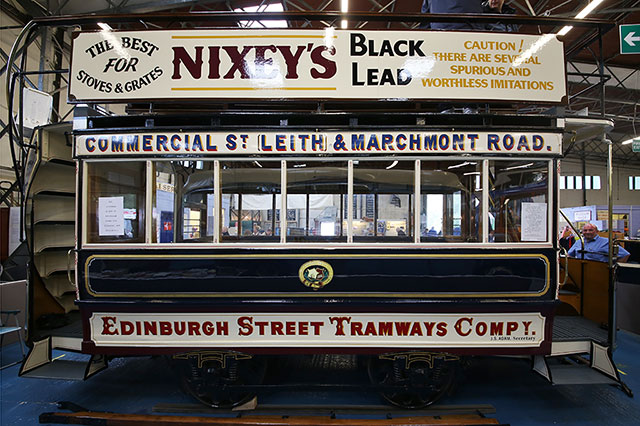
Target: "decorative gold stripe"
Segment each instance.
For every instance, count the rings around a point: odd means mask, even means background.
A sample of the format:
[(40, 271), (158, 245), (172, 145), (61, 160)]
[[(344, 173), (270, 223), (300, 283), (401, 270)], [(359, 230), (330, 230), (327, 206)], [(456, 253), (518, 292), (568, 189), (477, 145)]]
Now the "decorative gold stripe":
[[(105, 297), (122, 298), (127, 297), (156, 298), (160, 297), (177, 298), (201, 297), (206, 298), (257, 297), (280, 297), (297, 298), (330, 297), (347, 297), (370, 298), (378, 297), (407, 298), (417, 297), (422, 298), (488, 298), (511, 297), (539, 297), (544, 295), (550, 290), (550, 264), (548, 258), (541, 254), (334, 254), (316, 254), (235, 254), (153, 255), (92, 255), (87, 258), (85, 265), (85, 287), (88, 293), (95, 297)], [(318, 293), (280, 293), (272, 292), (250, 293), (226, 293), (222, 294), (198, 293), (98, 293), (91, 289), (89, 282), (89, 265), (93, 259), (106, 259), (108, 258), (118, 258), (151, 259), (155, 258), (214, 259), (223, 259), (277, 258), (281, 259), (314, 258), (365, 258), (369, 259), (384, 258), (445, 258), (449, 259), (456, 258), (517, 258), (540, 259), (545, 263), (546, 275), (546, 283), (542, 291), (530, 293), (426, 293)]]
[[(275, 34), (273, 35), (218, 35), (184, 36), (171, 36), (172, 39), (245, 39), (268, 38), (279, 38), (302, 39), (324, 39), (328, 37), (324, 35), (293, 35)], [(330, 37), (336, 39), (337, 39), (337, 34)]]
[(272, 90), (297, 91), (308, 91), (321, 90), (334, 91), (338, 89), (335, 87), (287, 87), (273, 88), (235, 87), (231, 87), (227, 88), (223, 87), (175, 87), (170, 89), (173, 91), (249, 91)]

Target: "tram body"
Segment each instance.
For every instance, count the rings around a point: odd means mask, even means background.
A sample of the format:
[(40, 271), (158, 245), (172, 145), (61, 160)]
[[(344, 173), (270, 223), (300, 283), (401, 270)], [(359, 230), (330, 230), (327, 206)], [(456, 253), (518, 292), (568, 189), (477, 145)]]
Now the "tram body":
[[(343, 155), (236, 155), (222, 152), (199, 156), (122, 154), (112, 144), (148, 143), (157, 148), (163, 140), (226, 139), (238, 132), (162, 132), (111, 134), (101, 128), (76, 135), (79, 183), (79, 249), (77, 254), (79, 305), (84, 325), (83, 351), (90, 353), (175, 353), (213, 348), (251, 353), (381, 353), (416, 350), (457, 354), (549, 354), (557, 288), (557, 257), (553, 214), (556, 201), (553, 190), (556, 158), (545, 155), (482, 156), (425, 151), (424, 139), (432, 136), (428, 129), (397, 130), (252, 132), (247, 139), (257, 144), (284, 136), (339, 140), (375, 139), (414, 140), (413, 152), (396, 156), (371, 152)], [(537, 138), (557, 150), (561, 129), (517, 134), (515, 138)], [(443, 139), (466, 133), (439, 132)], [(497, 132), (501, 137), (514, 138), (511, 133)]]
[[(232, 48), (174, 47), (172, 65), (151, 57), (164, 42), (148, 42), (146, 52), (129, 52), (140, 57), (138, 67), (161, 61), (138, 87), (120, 85), (114, 80), (91, 88), (90, 77), (114, 72), (96, 59), (114, 40), (83, 34), (74, 41), (74, 60), (89, 55), (88, 61), (72, 67), (71, 99), (113, 102), (118, 96), (143, 101), (171, 101), (172, 89), (192, 111), (84, 118), (85, 125), (74, 128), (74, 158), (77, 160), (77, 303), (83, 324), (82, 352), (108, 355), (166, 354), (206, 371), (207, 362), (220, 365), (270, 354), (356, 354), (399, 363), (407, 369), (424, 362), (430, 369), (464, 355), (550, 355), (554, 314), (558, 301), (557, 190), (564, 121), (551, 116), (486, 115), (361, 112), (366, 107), (336, 113), (295, 113), (295, 101), (319, 98), (315, 89), (293, 87), (285, 96), (294, 98), (291, 109), (274, 107), (270, 113), (198, 111), (191, 99), (199, 94), (188, 86), (167, 89), (154, 80), (214, 78), (221, 91), (234, 84), (247, 85), (237, 57), (226, 74), (241, 76), (230, 83), (222, 80), (218, 56)], [(333, 56), (370, 37), (368, 47), (385, 45), (385, 36), (400, 43), (399, 51), (417, 58), (376, 58), (352, 47), (355, 64), (365, 68), (422, 59), (423, 51), (451, 39), (463, 46), (463, 35), (427, 32), (321, 33), (312, 36), (336, 44), (312, 49), (293, 69), (288, 62), (286, 79), (309, 72), (314, 78), (337, 78), (335, 98), (413, 97), (406, 74), (395, 83), (360, 81), (357, 66), (351, 70)], [(564, 70), (530, 100), (544, 103), (547, 96), (557, 103), (564, 95)], [(513, 99), (486, 86), (458, 95), (459, 99)], [(539, 40), (532, 35), (512, 42), (483, 44), (487, 49), (525, 48)], [(555, 39), (549, 44), (545, 68), (562, 63), (562, 46)], [(260, 96), (283, 97), (266, 86), (252, 91), (250, 80), (243, 94), (262, 105)], [(174, 31), (176, 43), (202, 43), (182, 40), (235, 37)], [(265, 50), (255, 49), (255, 72), (266, 79)], [(154, 40), (166, 32), (124, 33), (121, 38)], [(453, 100), (454, 91), (435, 86), (427, 97)], [(413, 42), (413, 48), (404, 52), (407, 40), (430, 36), (435, 43)], [(406, 406), (424, 406), (425, 401), (392, 400)], [(493, 34), (473, 34), (474, 40), (494, 40)], [(296, 31), (294, 41), (313, 33)], [(341, 83), (353, 86), (341, 93)]]

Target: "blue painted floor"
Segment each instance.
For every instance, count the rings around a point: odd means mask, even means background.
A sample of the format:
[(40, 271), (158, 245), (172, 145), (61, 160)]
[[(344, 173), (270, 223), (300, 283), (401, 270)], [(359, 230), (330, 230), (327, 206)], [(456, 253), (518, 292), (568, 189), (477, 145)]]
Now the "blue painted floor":
[[(466, 370), (454, 394), (442, 400), (437, 404), (456, 405), (490, 404), (496, 408), (496, 413), (488, 416), (513, 425), (640, 425), (640, 336), (620, 331), (618, 347), (614, 357), (627, 385), (639, 395), (630, 399), (618, 388), (605, 385), (579, 386), (552, 386), (530, 369), (529, 362), (522, 359), (486, 357), (474, 359)], [(163, 358), (119, 358), (111, 362), (109, 368), (85, 382), (17, 378), (18, 365), (0, 371), (0, 426), (37, 425), (40, 413), (58, 411), (56, 401), (66, 400), (95, 411), (107, 411), (143, 414), (152, 414), (152, 408), (159, 403), (191, 404), (193, 400), (182, 392)], [(381, 400), (374, 394), (357, 394), (349, 392), (282, 392), (260, 398), (259, 402), (271, 404), (380, 404)], [(2, 349), (2, 366), (19, 358), (19, 349), (16, 344)], [(66, 354), (65, 359), (82, 355)]]

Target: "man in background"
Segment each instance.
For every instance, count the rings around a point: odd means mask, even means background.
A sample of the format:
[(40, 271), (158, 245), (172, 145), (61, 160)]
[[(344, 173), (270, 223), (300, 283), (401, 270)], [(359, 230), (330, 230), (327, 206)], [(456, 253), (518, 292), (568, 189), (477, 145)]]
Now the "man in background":
[[(609, 240), (599, 236), (597, 227), (590, 223), (588, 223), (583, 226), (582, 232), (584, 239), (584, 252), (581, 254), (581, 244), (576, 243), (569, 249), (568, 254), (570, 257), (603, 262), (608, 262)], [(629, 259), (630, 253), (622, 247), (619, 247), (618, 256), (618, 261), (625, 262)]]

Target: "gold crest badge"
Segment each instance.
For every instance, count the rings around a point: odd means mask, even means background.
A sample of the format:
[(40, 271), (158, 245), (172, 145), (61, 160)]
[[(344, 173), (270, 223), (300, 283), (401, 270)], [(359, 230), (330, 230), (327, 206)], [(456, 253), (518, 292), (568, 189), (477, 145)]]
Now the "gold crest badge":
[(313, 290), (317, 290), (327, 285), (333, 279), (333, 269), (328, 263), (318, 260), (313, 260), (303, 264), (299, 270), (299, 278), (304, 285), (313, 289)]

